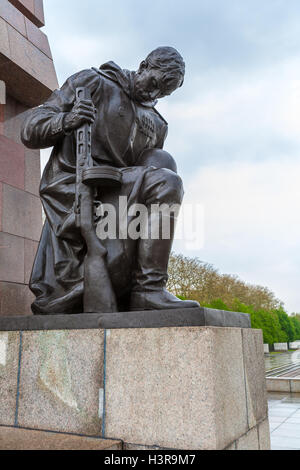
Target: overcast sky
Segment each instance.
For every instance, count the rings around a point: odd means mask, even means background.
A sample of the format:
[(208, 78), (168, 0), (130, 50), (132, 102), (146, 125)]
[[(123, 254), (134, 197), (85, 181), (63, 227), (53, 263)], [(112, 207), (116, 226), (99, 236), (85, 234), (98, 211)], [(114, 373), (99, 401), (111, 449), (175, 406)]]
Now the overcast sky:
[[(185, 59), (187, 71), (184, 87), (159, 103), (158, 108), (169, 123), (169, 135), (165, 148), (174, 155), (185, 186), (187, 203), (201, 204), (204, 211), (204, 245), (194, 248), (176, 240), (175, 250), (189, 256), (198, 256), (201, 260), (214, 264), (221, 272), (235, 274), (248, 282), (267, 286), (283, 301), (289, 312), (300, 311), (300, 183), (300, 0), (153, 0), (149, 3), (138, 0), (71, 0), (44, 0), (46, 23), (44, 30), (49, 38), (60, 85), (74, 72), (113, 60), (124, 68), (135, 69), (150, 51), (159, 46), (169, 45), (178, 49)], [(43, 162), (48, 157), (44, 151)]]

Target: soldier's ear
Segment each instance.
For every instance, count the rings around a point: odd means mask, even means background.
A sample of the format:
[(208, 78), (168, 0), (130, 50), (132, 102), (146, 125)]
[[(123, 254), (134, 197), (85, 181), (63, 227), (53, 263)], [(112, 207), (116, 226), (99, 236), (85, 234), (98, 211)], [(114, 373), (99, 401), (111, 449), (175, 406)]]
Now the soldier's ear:
[(142, 61), (140, 65), (139, 70), (141, 72), (146, 69), (148, 68), (148, 63), (145, 59), (144, 61)]

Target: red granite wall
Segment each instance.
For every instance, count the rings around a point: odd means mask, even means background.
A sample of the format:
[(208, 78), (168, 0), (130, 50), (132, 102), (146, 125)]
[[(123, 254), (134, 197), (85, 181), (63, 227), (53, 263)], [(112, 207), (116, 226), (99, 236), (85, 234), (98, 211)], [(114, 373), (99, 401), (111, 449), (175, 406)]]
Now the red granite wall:
[(37, 28), (44, 23), (43, 2), (39, 0), (0, 0), (0, 81), (0, 158), (0, 315), (31, 315), (30, 307), (33, 297), (28, 287), (30, 275), (42, 227), (42, 212), (38, 191), (40, 179), (40, 151), (26, 149), (20, 139), (20, 130), (24, 115), (30, 106), (37, 105), (44, 101), (57, 86), (57, 81), (47, 37)]
[(11, 4), (12, 4), (36, 25), (36, 26), (41, 27), (45, 25), (43, 5), (43, 0), (9, 0)]
[(49, 96), (49, 92), (57, 87), (57, 79), (47, 36), (26, 16), (7, 0), (0, 0), (0, 79), (5, 81), (8, 94), (14, 97), (19, 101), (30, 106), (35, 106), (39, 104)]

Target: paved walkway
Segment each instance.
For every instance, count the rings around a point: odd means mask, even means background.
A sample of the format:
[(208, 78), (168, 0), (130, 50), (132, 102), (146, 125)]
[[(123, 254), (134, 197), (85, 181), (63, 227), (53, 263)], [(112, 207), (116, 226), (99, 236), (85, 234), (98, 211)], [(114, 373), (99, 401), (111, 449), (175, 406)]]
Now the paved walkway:
[(269, 413), (269, 417), (271, 437), (271, 450), (300, 450), (300, 394), (286, 394), (271, 392), (273, 393), (268, 393)]
[(300, 350), (292, 351), (281, 353), (271, 354), (265, 355), (265, 364), (267, 375), (271, 375), (272, 370), (274, 371), (287, 368), (293, 366), (295, 367), (300, 365)]

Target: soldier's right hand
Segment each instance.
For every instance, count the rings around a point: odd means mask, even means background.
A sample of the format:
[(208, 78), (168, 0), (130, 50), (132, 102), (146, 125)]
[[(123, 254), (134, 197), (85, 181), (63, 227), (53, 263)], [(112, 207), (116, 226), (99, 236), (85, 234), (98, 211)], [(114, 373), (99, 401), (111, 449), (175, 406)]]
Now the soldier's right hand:
[(96, 111), (92, 101), (90, 100), (80, 100), (75, 103), (71, 112), (67, 113), (64, 119), (64, 130), (68, 132), (76, 129), (86, 123), (92, 124), (95, 119)]

